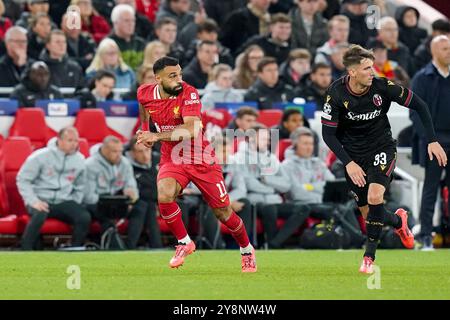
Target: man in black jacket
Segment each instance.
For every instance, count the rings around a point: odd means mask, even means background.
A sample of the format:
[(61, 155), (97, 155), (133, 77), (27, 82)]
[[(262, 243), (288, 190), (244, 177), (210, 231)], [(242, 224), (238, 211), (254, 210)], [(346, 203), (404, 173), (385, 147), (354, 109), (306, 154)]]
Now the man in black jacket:
[(244, 97), (244, 101), (257, 101), (260, 110), (273, 108), (273, 104), (279, 102), (290, 102), (296, 96), (292, 87), (279, 80), (279, 75), (278, 66), (275, 58), (269, 57), (264, 57), (258, 64), (257, 70), (258, 74), (258, 78), (254, 84), (248, 90)]
[(28, 61), (27, 50), (27, 32), (24, 28), (17, 26), (13, 26), (6, 32), (5, 37), (6, 53), (0, 60), (0, 87), (15, 87), (20, 81), (22, 73), (25, 69)]
[(300, 88), (297, 93), (299, 97), (303, 97), (308, 102), (313, 102), (316, 104), (317, 110), (322, 110), (323, 104), (325, 103), (325, 99), (326, 91), (332, 81), (332, 73), (331, 66), (324, 63), (317, 63), (312, 66), (311, 73), (306, 75), (302, 78)]
[(45, 49), (41, 53), (39, 57), (40, 60), (45, 62), (49, 68), (51, 76), (50, 79), (50, 83), (58, 87), (70, 87), (79, 88), (84, 86), (85, 81), (82, 69), (75, 61), (68, 57), (67, 52), (67, 42), (66, 37), (63, 31), (56, 29), (50, 32), (50, 34), (46, 41)]
[(421, 43), (417, 48), (414, 53), (414, 62), (416, 70), (417, 71), (421, 69), (431, 61), (432, 59), (430, 44), (433, 38), (439, 35), (446, 35), (450, 38), (450, 21), (442, 19), (438, 19), (432, 23), (432, 34)]
[(262, 48), (266, 56), (268, 56), (276, 58), (279, 65), (283, 63), (288, 57), (291, 48), (290, 43), (292, 28), (292, 23), (290, 18), (285, 14), (280, 13), (272, 16), (270, 27), (270, 33), (266, 35), (255, 35), (246, 41), (237, 52), (239, 54), (251, 45), (257, 45)]
[(157, 171), (158, 159), (155, 159), (156, 153), (154, 154), (147, 148), (141, 144), (136, 144), (137, 140), (134, 136), (129, 143), (129, 150), (124, 154), (130, 161), (133, 167), (134, 175), (137, 182), (140, 198), (147, 206), (144, 228), (144, 232), (147, 234), (150, 248), (162, 248), (162, 243), (161, 234), (157, 218), (156, 210), (157, 202)]
[(33, 63), (29, 69), (25, 71), (23, 80), (15, 88), (9, 97), (12, 99), (17, 99), (19, 102), (19, 107), (35, 107), (36, 100), (43, 99), (62, 99), (63, 96), (58, 88), (50, 84), (50, 73), (47, 65), (41, 61), (37, 61)]
[(209, 73), (211, 72), (212, 68), (218, 61), (218, 47), (216, 43), (211, 41), (203, 41), (198, 44), (197, 49), (197, 53), (196, 57), (188, 64), (184, 70), (183, 75), (184, 81), (198, 89), (202, 89), (206, 87), (208, 80)]
[(220, 36), (220, 40), (222, 44), (230, 49), (234, 55), (240, 46), (253, 35), (262, 35), (267, 33), (270, 20), (270, 14), (267, 12), (271, 2), (270, 0), (250, 0), (248, 5), (244, 8), (238, 9), (230, 13), (229, 16), (225, 19), (225, 23), (222, 27), (222, 32)]

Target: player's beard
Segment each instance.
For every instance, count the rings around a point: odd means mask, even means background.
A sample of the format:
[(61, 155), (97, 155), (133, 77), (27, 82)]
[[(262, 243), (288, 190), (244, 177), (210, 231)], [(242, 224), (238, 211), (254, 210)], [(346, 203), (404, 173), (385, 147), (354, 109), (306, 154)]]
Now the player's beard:
[(163, 84), (162, 83), (162, 87), (165, 92), (171, 96), (178, 96), (182, 91), (182, 85), (180, 84), (172, 88), (168, 87)]

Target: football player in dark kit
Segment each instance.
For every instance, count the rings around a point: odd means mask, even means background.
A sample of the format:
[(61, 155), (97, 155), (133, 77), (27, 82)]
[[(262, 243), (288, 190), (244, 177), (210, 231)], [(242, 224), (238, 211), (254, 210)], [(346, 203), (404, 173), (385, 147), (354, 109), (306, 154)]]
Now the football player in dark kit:
[(400, 208), (394, 214), (386, 211), (384, 207), (384, 194), (386, 189), (391, 182), (397, 156), (396, 151), (396, 142), (392, 137), (389, 121), (387, 115), (391, 102), (395, 102), (418, 112), (427, 134), (428, 142), (428, 151), (430, 162), (435, 157), (441, 167), (447, 164), (447, 156), (436, 138), (430, 113), (426, 104), (416, 95), (408, 89), (398, 85), (385, 78), (378, 78), (374, 76), (373, 63), (374, 57), (372, 52), (357, 45), (352, 45), (344, 55), (343, 62), (349, 74), (333, 82), (328, 89), (321, 119), (323, 138), (325, 142), (346, 167), (346, 179), (362, 214), (366, 221), (367, 234), (368, 238), (362, 264), (358, 271), (369, 274), (373, 273), (373, 263), (375, 259), (375, 253), (383, 225), (389, 225), (394, 227), (404, 246), (408, 248), (414, 248), (414, 238), (407, 225), (407, 212)]

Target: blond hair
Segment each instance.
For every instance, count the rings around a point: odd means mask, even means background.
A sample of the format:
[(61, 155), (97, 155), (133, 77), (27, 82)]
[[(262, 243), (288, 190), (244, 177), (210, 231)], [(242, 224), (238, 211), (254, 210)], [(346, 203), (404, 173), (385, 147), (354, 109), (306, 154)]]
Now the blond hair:
[(144, 59), (142, 65), (152, 65), (154, 64), (156, 60), (154, 57), (154, 53), (155, 49), (159, 47), (163, 49), (166, 56), (168, 53), (166, 47), (163, 43), (158, 40), (154, 40), (154, 41), (149, 42), (146, 46), (144, 50)]
[(118, 52), (118, 65), (115, 66), (118, 67), (124, 72), (131, 68), (124, 62), (119, 48), (117, 44), (113, 39), (109, 38), (104, 38), (99, 44), (95, 55), (91, 63), (87, 69), (86, 73), (93, 71), (97, 71), (101, 69), (105, 69), (106, 67), (103, 62), (102, 56), (109, 48), (114, 47)]

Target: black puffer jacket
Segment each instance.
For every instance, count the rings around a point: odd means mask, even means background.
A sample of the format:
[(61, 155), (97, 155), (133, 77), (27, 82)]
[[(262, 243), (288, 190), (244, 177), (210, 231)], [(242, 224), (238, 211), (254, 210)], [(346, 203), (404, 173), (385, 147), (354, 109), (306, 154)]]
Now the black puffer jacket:
[(291, 86), (280, 81), (272, 88), (271, 88), (264, 84), (259, 78), (248, 90), (244, 97), (244, 101), (258, 101), (258, 110), (268, 109), (272, 109), (274, 103), (283, 102), (292, 102), (295, 96), (294, 90)]
[(427, 32), (425, 29), (419, 28), (417, 24), (413, 27), (409, 27), (405, 26), (403, 22), (403, 18), (407, 10), (414, 10), (418, 21), (420, 17), (420, 14), (416, 8), (409, 6), (401, 6), (396, 9), (395, 16), (397, 22), (399, 26), (399, 40), (409, 48), (411, 54), (413, 54), (416, 49), (427, 36)]
[(30, 81), (29, 77), (29, 73), (30, 69), (28, 69), (23, 73), (25, 73), (21, 83), (16, 86), (10, 96), (11, 99), (17, 99), (19, 102), (19, 107), (35, 107), (36, 100), (47, 99), (62, 99), (63, 95), (57, 87), (49, 83), (45, 89), (41, 90)]
[(58, 87), (70, 87), (79, 88), (85, 86), (85, 80), (83, 72), (81, 67), (73, 60), (66, 55), (61, 59), (55, 59), (51, 58), (47, 50), (45, 48), (39, 56), (39, 60), (44, 61), (49, 68), (51, 76), (50, 79), (50, 83)]

